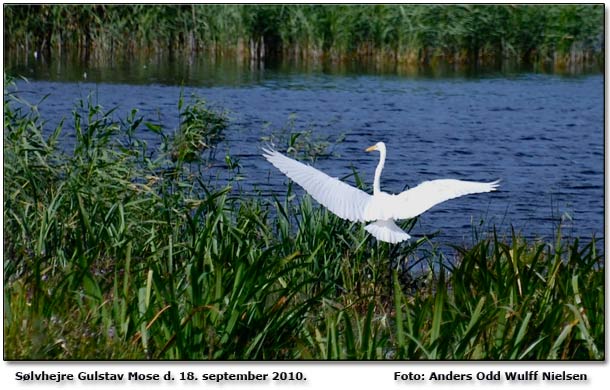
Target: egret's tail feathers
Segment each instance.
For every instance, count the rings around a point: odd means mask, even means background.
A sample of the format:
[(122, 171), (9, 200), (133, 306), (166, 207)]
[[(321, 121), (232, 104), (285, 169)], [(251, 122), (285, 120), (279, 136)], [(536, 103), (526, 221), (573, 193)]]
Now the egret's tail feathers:
[(389, 219), (387, 220), (378, 220), (365, 226), (365, 229), (378, 240), (391, 243), (398, 243), (410, 239), (410, 235), (405, 232), (399, 227), (395, 224), (393, 220)]

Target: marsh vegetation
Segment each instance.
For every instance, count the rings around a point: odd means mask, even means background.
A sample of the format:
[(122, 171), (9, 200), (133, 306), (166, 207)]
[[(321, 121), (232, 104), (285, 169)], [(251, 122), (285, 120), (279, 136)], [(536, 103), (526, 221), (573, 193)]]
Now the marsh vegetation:
[(601, 70), (603, 66), (603, 5), (554, 4), (550, 5), (384, 5), (220, 5), (141, 5), (5, 5), (5, 48), (15, 57), (36, 55), (50, 57), (75, 55), (85, 61), (115, 61), (144, 52), (157, 54), (168, 53), (173, 58), (196, 53), (217, 58), (234, 57), (247, 62), (280, 57), (298, 62), (349, 62), (354, 59), (387, 67), (414, 64), (435, 64), (439, 61), (458, 64), (499, 64), (506, 60), (521, 63), (549, 64), (553, 68), (578, 67), (591, 64)]
[[(211, 180), (219, 169), (236, 176), (238, 168), (227, 155), (224, 164), (210, 165), (215, 145), (222, 137), (227, 120), (223, 111), (210, 108), (202, 101), (176, 102), (181, 121), (175, 130), (154, 124), (134, 110), (122, 118), (87, 99), (81, 100), (56, 128), (48, 129), (48, 122), (37, 112), (40, 102), (30, 103), (5, 79), (4, 104), (4, 359), (359, 359), (527, 359), (604, 360), (604, 262), (595, 240), (563, 239), (560, 225), (554, 241), (527, 240), (516, 234), (504, 236), (491, 231), (481, 233), (471, 247), (437, 248), (433, 238), (424, 236), (397, 247), (372, 240), (361, 225), (342, 221), (306, 197), (295, 197), (290, 184), (285, 195), (272, 197), (243, 196), (230, 180), (222, 186)], [(66, 150), (59, 145), (60, 136), (69, 121), (77, 136), (73, 150)], [(163, 140), (155, 150), (133, 134), (145, 127)], [(284, 138), (283, 152), (301, 138), (294, 136)], [(416, 221), (410, 220), (401, 226), (409, 232)], [(365, 187), (355, 172), (357, 186)]]

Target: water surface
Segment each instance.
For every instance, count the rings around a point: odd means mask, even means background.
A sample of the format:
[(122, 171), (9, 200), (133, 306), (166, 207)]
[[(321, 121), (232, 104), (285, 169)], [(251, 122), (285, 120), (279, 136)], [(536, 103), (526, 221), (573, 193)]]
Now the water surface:
[[(39, 107), (42, 117), (50, 120), (49, 129), (63, 117), (69, 118), (75, 102), (88, 96), (107, 109), (118, 107), (117, 116), (124, 118), (133, 107), (149, 121), (161, 124), (170, 132), (179, 124), (177, 103), (182, 88), (186, 97), (195, 93), (215, 106), (229, 110), (231, 124), (217, 154), (220, 167), (226, 151), (242, 165), (242, 189), (251, 193), (255, 189), (283, 194), (285, 190), (286, 178), (262, 158), (260, 152), (264, 137), (276, 134), (292, 119), (296, 130), (311, 130), (314, 138), (344, 139), (329, 149), (331, 156), (315, 161), (315, 166), (333, 176), (342, 177), (350, 174), (354, 166), (367, 183), (371, 183), (379, 155), (365, 153), (364, 149), (379, 140), (388, 145), (388, 157), (382, 177), (382, 190), (395, 193), (429, 179), (448, 178), (482, 181), (502, 180), (500, 191), (455, 199), (438, 206), (422, 216), (412, 233), (415, 237), (439, 231), (438, 243), (471, 243), (473, 226), (485, 230), (495, 225), (502, 234), (512, 226), (526, 237), (552, 238), (560, 221), (565, 235), (603, 238), (604, 230), (604, 125), (603, 76), (599, 74), (569, 76), (529, 73), (487, 73), (472, 77), (462, 74), (409, 77), (368, 72), (327, 73), (322, 69), (307, 71), (256, 69), (240, 76), (221, 77), (218, 68), (208, 72), (195, 69), (186, 87), (169, 77), (163, 80), (153, 77), (144, 82), (130, 83), (129, 74), (114, 72), (123, 76), (104, 77), (101, 71), (78, 70), (80, 77), (59, 71), (37, 72), (31, 67), (30, 81), (17, 83), (24, 97), (32, 101), (50, 95)], [(75, 138), (68, 119), (62, 136), (67, 146)], [(154, 143), (159, 142), (152, 133), (143, 130), (138, 136)]]

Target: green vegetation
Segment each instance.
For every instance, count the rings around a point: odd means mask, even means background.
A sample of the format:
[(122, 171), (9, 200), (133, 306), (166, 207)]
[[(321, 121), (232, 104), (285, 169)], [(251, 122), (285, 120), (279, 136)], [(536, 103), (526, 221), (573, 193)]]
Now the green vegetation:
[[(514, 235), (505, 241), (493, 234), (469, 248), (455, 248), (457, 260), (452, 264), (425, 238), (395, 247), (370, 238), (361, 225), (340, 220), (305, 197), (284, 196), (273, 199), (243, 197), (232, 188), (210, 185), (215, 169), (235, 170), (235, 165), (211, 169), (205, 163), (227, 120), (224, 114), (196, 100), (187, 104), (180, 98), (181, 123), (176, 135), (187, 129), (208, 129), (194, 137), (212, 147), (190, 149), (191, 153), (174, 153), (174, 137), (165, 139), (158, 151), (150, 151), (147, 144), (132, 137), (135, 131), (172, 132), (139, 117), (135, 111), (120, 120), (88, 100), (76, 105), (69, 121), (77, 136), (73, 150), (65, 152), (58, 145), (64, 123), (54, 130), (45, 129), (45, 120), (5, 80), (4, 105), (4, 359), (581, 359), (604, 360), (604, 265), (594, 240), (586, 243), (558, 238), (555, 242), (527, 242)], [(407, 221), (402, 227), (410, 231), (415, 221)]]
[(204, 52), (255, 59), (277, 55), (301, 61), (323, 58), (337, 60), (354, 57), (403, 63), (429, 63), (439, 59), (460, 63), (496, 62), (507, 59), (531, 63), (578, 64), (593, 62), (603, 65), (603, 34), (604, 6), (567, 4), (537, 5), (231, 5), (4, 5), (4, 28), (5, 46), (10, 50), (24, 50), (29, 55), (34, 52), (56, 54), (73, 51), (88, 59), (91, 55), (102, 57), (141, 50), (191, 53)]
[[(223, 139), (223, 132), (227, 125), (228, 119), (224, 113), (218, 113), (207, 108), (205, 101), (198, 99), (193, 104), (188, 106), (183, 110), (184, 99), (180, 97), (178, 107), (181, 119), (179, 128), (171, 141), (171, 158), (174, 162), (179, 161), (192, 162), (200, 158), (204, 150), (210, 149), (217, 143)], [(162, 127), (152, 128), (162, 134)]]

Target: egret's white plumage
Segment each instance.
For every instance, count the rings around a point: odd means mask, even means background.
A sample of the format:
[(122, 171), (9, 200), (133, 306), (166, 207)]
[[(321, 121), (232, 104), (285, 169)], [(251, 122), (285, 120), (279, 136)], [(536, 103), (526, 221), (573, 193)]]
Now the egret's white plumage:
[(398, 243), (411, 237), (395, 224), (393, 220), (414, 218), (436, 205), (450, 199), (469, 194), (494, 191), (498, 185), (499, 181), (487, 183), (445, 179), (426, 181), (411, 189), (395, 195), (382, 192), (380, 188), (380, 177), (384, 166), (386, 155), (386, 148), (382, 141), (366, 149), (366, 151), (376, 150), (380, 152), (380, 160), (375, 172), (373, 195), (351, 186), (312, 167), (292, 159), (272, 149), (263, 149), (265, 158), (283, 173), (306, 190), (314, 199), (341, 218), (356, 222), (375, 221), (364, 228), (379, 240), (392, 243)]

